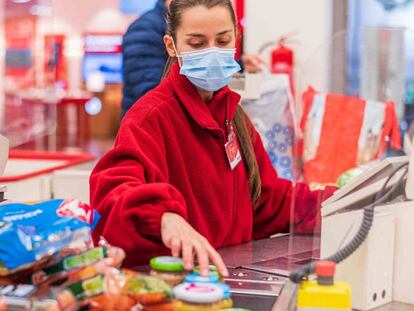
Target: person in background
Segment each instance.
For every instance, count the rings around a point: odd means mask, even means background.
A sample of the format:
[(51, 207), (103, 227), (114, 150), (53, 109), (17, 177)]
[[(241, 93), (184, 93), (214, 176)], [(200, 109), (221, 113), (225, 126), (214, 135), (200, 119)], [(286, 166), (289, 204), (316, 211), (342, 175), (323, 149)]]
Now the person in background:
[[(174, 0), (159, 0), (154, 9), (146, 13), (140, 17), (130, 25), (123, 39), (123, 82), (122, 118), (131, 107), (137, 100), (159, 84), (168, 56), (165, 49), (163, 38), (166, 33), (167, 27), (165, 20), (169, 5)], [(249, 72), (256, 72), (260, 71), (260, 67), (264, 62), (257, 54), (247, 54), (242, 57), (244, 69)]]
[[(209, 260), (215, 264), (222, 275), (226, 276), (228, 272), (216, 249), (257, 239), (267, 238), (276, 233), (289, 232), (290, 226), (298, 233), (311, 233), (320, 229), (320, 204), (333, 190), (311, 192), (307, 185), (298, 183), (294, 186), (290, 181), (279, 178), (269, 158), (258, 133), (240, 105), (240, 96), (227, 87), (234, 75), (241, 67), (235, 60), (237, 31), (236, 19), (231, 0), (172, 0), (168, 17), (168, 34), (163, 38), (170, 58), (167, 64), (163, 81), (139, 100), (124, 117), (113, 148), (98, 163), (91, 174), (90, 183), (91, 205), (99, 211), (101, 218), (93, 234), (95, 243), (103, 236), (110, 244), (122, 248), (126, 253), (125, 267), (134, 267), (146, 264), (152, 257), (170, 254), (183, 257), (186, 270), (191, 271), (197, 258), (202, 275), (207, 275)], [(291, 212), (293, 201), (296, 207), (295, 213)]]
[(165, 50), (163, 39), (166, 32), (166, 27), (165, 18), (169, 5), (172, 0), (159, 0), (154, 9), (144, 14), (130, 25), (124, 37), (122, 46), (123, 56), (123, 86), (122, 117), (126, 113), (137, 100), (159, 84), (168, 55)]

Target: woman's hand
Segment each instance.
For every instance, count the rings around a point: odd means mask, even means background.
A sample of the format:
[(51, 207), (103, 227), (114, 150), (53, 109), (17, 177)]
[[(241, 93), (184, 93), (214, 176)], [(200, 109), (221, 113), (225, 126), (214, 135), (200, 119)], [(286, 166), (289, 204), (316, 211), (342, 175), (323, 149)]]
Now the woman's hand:
[(185, 270), (192, 270), (194, 267), (194, 255), (197, 256), (200, 272), (202, 276), (207, 276), (209, 272), (209, 265), (210, 259), (217, 268), (219, 273), (225, 277), (228, 277), (228, 271), (221, 257), (215, 249), (211, 246), (207, 240), (195, 230), (180, 216), (174, 213), (165, 213), (162, 218), (161, 223), (161, 234), (164, 245), (170, 249), (174, 257), (179, 257), (181, 253), (184, 263)]
[(251, 73), (257, 73), (262, 71), (262, 65), (266, 64), (265, 60), (259, 55), (257, 54), (244, 54), (242, 57), (243, 65), (246, 72)]

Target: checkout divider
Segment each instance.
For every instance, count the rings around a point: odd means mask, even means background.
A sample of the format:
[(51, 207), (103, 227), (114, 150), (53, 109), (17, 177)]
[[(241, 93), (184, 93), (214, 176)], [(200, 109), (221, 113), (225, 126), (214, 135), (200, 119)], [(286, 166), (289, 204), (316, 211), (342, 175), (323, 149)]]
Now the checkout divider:
[(89, 162), (92, 168), (95, 157), (90, 154), (84, 153), (44, 152), (25, 150), (10, 150), (9, 157), (3, 176), (0, 179), (0, 185), (7, 187), (7, 192), (6, 199), (10, 201), (25, 202), (33, 202), (55, 198), (77, 198), (83, 202), (89, 203), (89, 180), (90, 170), (73, 170), (78, 166)]

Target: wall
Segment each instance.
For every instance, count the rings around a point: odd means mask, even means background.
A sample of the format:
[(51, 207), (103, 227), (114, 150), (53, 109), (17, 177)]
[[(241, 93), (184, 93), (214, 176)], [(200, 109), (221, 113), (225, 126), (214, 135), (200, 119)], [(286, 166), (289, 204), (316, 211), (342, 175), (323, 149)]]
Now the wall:
[(246, 7), (245, 52), (256, 52), (261, 45), (269, 41), (275, 41), (282, 35), (293, 32), (297, 32), (295, 39), (298, 43), (294, 44), (297, 64), (296, 69), (296, 82), (300, 92), (310, 83), (319, 89), (326, 90), (329, 84), (329, 70), (330, 48), (326, 41), (331, 37), (332, 27), (332, 0), (246, 0)]

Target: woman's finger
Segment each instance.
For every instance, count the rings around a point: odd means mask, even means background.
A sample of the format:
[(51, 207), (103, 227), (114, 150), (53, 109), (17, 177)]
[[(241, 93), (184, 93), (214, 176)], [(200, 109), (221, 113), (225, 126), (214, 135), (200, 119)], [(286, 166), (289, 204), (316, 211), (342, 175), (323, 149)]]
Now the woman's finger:
[(181, 242), (179, 238), (174, 237), (171, 241), (171, 247), (170, 245), (171, 252), (173, 257), (178, 257), (180, 256), (181, 248)]
[(229, 276), (229, 274), (226, 266), (220, 254), (209, 244), (207, 247), (207, 249), (209, 256), (216, 267), (218, 271), (222, 276), (227, 277)]
[(193, 246), (191, 242), (187, 240), (181, 240), (182, 253), (182, 257), (184, 262), (184, 268), (188, 271), (192, 270), (194, 266), (193, 261), (194, 263), (193, 256)]
[(194, 247), (197, 255), (198, 263), (200, 270), (200, 274), (205, 277), (207, 277), (209, 273), (209, 255), (206, 248), (204, 244), (198, 242), (194, 244)]

